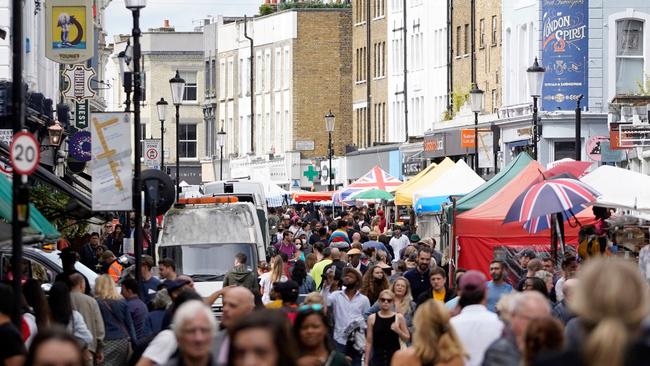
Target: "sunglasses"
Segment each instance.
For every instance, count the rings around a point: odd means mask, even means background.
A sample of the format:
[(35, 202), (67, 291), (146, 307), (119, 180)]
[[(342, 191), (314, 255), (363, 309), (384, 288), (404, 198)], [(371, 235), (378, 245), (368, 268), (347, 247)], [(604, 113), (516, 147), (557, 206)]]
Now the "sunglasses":
[(386, 298), (382, 298), (379, 300), (383, 303), (389, 303), (393, 302), (393, 299)]
[(318, 312), (319, 312), (323, 310), (323, 305), (318, 303), (314, 304), (304, 304), (302, 305), (297, 309), (301, 312), (303, 312), (312, 310)]

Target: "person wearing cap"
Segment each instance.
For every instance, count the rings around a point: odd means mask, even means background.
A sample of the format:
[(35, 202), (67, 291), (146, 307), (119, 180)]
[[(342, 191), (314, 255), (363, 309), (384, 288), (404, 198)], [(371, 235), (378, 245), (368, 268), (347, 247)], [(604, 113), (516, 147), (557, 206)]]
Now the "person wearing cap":
[(343, 282), (344, 290), (339, 290), (330, 292), (330, 287), (334, 280), (335, 273), (332, 271), (325, 277), (323, 288), (321, 292), (327, 303), (331, 308), (333, 313), (334, 327), (333, 337), (338, 351), (347, 355), (352, 358), (352, 365), (361, 365), (361, 353), (347, 346), (348, 341), (345, 332), (347, 327), (359, 318), (363, 319), (364, 314), (370, 307), (370, 303), (367, 297), (359, 292), (362, 280), (362, 274), (354, 268), (348, 267), (343, 268)]
[(363, 274), (367, 271), (367, 266), (362, 263), (361, 262), (360, 258), (361, 260), (362, 251), (357, 248), (352, 248), (347, 252), (348, 258), (348, 266), (354, 268)]
[(534, 250), (529, 248), (525, 248), (519, 255), (518, 261), (521, 269), (520, 274), (521, 275), (522, 275), (526, 272), (529, 261), (536, 258), (536, 254)]
[(481, 365), (485, 351), (490, 345), (501, 336), (504, 326), (502, 322), (495, 313), (488, 310), (485, 305), (487, 300), (487, 279), (483, 273), (475, 270), (469, 270), (461, 277), (459, 285), (460, 289), (460, 295), (459, 304), (462, 310), (459, 314), (451, 319), (451, 323), (458, 335), (469, 357), (465, 365), (470, 366), (476, 366)]
[(119, 264), (115, 255), (109, 250), (105, 250), (100, 258), (100, 262), (102, 263), (104, 269), (104, 273), (106, 273), (112, 278), (115, 283), (118, 283), (122, 273), (123, 267)]
[(408, 246), (410, 242), (408, 237), (402, 234), (400, 226), (396, 226), (393, 232), (393, 236), (390, 240), (389, 244), (392, 248), (394, 253), (393, 262), (394, 262), (402, 258), (398, 258), (402, 252), (402, 250)]
[(299, 296), (299, 286), (297, 282), (292, 280), (289, 280), (284, 282), (277, 282), (272, 286), (274, 286), (273, 291), (280, 297), (281, 301), (281, 310), (285, 312), (292, 325), (295, 320), (297, 313), (298, 304), (297, 303)]

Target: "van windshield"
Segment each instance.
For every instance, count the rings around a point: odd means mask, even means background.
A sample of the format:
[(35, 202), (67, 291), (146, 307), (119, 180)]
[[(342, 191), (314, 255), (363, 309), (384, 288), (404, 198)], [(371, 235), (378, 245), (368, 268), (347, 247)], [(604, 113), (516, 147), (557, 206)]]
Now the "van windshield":
[(195, 282), (208, 281), (218, 281), (223, 280), (225, 273), (233, 268), (235, 255), (241, 252), (247, 256), (247, 266), (250, 271), (250, 266), (257, 261), (257, 256), (254, 250), (254, 246), (250, 244), (240, 243), (233, 243), (231, 244), (189, 244), (160, 247), (160, 253), (162, 258), (170, 258), (175, 262), (177, 269), (177, 273), (188, 275), (193, 278)]
[(256, 243), (256, 231), (255, 221), (249, 206), (237, 205), (220, 205), (215, 207), (206, 206), (190, 207), (178, 209), (172, 209), (166, 214), (164, 227), (160, 243), (163, 246), (179, 244)]

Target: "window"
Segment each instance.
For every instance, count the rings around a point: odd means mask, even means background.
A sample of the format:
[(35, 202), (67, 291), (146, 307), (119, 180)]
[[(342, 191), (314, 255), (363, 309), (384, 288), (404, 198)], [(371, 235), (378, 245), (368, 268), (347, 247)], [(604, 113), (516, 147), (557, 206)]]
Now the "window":
[(479, 35), (478, 44), (479, 48), (484, 48), (485, 46), (485, 19), (481, 19), (480, 21), (479, 19), (478, 27)]
[(198, 90), (197, 85), (197, 72), (193, 71), (183, 71), (179, 74), (185, 81), (185, 86), (183, 98), (183, 101), (197, 101), (197, 94)]
[(282, 66), (282, 61), (281, 57), (282, 55), (281, 48), (276, 48), (275, 51), (275, 56), (273, 61), (274, 65), (274, 90), (280, 90), (281, 88), (282, 76), (281, 78)]
[(210, 95), (210, 91), (211, 87), (210, 82), (210, 61), (208, 60), (209, 61), (205, 61), (204, 78), (205, 86), (204, 90), (204, 94), (206, 97)]
[(290, 50), (288, 46), (284, 48), (284, 57), (283, 61), (284, 65), (283, 70), (283, 75), (284, 79), (283, 82), (283, 86), (285, 90), (290, 88), (291, 84), (291, 76), (292, 78), (291, 65)]
[(492, 18), (491, 38), (491, 44), (492, 46), (496, 46), (497, 44), (497, 35), (498, 30), (497, 17), (495, 14)]
[(228, 58), (228, 67), (226, 72), (227, 74), (227, 79), (228, 83), (227, 88), (227, 94), (229, 99), (231, 99), (234, 95), (234, 61), (232, 57)]
[(373, 18), (379, 18), (384, 16), (385, 14), (385, 0), (374, 0), (374, 5)]
[(179, 127), (179, 135), (178, 133), (180, 151), (179, 152), (179, 158), (197, 158), (197, 128), (196, 124), (180, 124)]
[(575, 141), (554, 141), (554, 159), (555, 161), (567, 158), (573, 158), (575, 155)]
[(465, 55), (469, 54), (469, 32), (470, 34), (469, 28), (469, 24), (465, 24), (464, 27), (464, 52), (463, 54)]
[(629, 19), (626, 19), (616, 22), (616, 94), (630, 94), (638, 92), (638, 83), (643, 83), (644, 68), (643, 31), (643, 22), (639, 20)]
[(385, 42), (378, 42), (373, 45), (373, 55), (374, 61), (373, 74), (374, 78), (379, 78), (385, 76)]
[(497, 89), (493, 89), (491, 90), (492, 106), (492, 111), (493, 113), (497, 113), (498, 107), (498, 98)]
[(457, 26), (456, 29), (456, 56), (460, 56), (461, 42), (461, 26)]

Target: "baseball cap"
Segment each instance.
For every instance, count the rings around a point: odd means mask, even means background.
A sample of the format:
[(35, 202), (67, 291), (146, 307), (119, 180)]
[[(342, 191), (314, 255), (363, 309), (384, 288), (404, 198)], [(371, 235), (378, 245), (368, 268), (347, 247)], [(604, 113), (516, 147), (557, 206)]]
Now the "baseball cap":
[(277, 282), (273, 285), (274, 291), (278, 292), (279, 293), (298, 293), (299, 291), (299, 286), (297, 282), (292, 280), (287, 280), (289, 281), (281, 282)]
[(170, 293), (190, 283), (189, 281), (182, 279), (175, 279), (177, 280), (172, 280), (163, 282), (163, 286), (168, 289), (167, 290), (169, 294)]
[(371, 229), (367, 226), (365, 226), (361, 228), (361, 232), (366, 233), (364, 234), (369, 234), (371, 231)]
[(525, 249), (520, 253), (519, 257), (527, 257), (531, 259), (532, 259), (536, 258), (536, 254), (534, 250), (530, 249)]
[(485, 291), (487, 279), (483, 273), (475, 270), (468, 270), (461, 278), (459, 284), (460, 289), (462, 294), (471, 293), (477, 291)]

